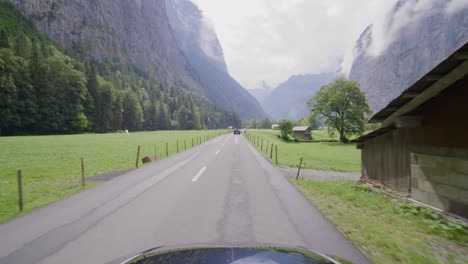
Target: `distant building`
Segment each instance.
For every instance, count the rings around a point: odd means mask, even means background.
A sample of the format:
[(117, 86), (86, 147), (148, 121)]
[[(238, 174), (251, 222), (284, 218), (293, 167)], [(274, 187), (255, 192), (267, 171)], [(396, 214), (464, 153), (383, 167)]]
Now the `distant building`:
[(271, 128), (273, 129), (271, 130), (279, 130), (280, 129), (280, 125), (278, 124), (272, 124)]
[(308, 126), (298, 126), (293, 128), (293, 137), (301, 141), (310, 141), (312, 140), (311, 131), (312, 133), (312, 128)]
[(233, 129), (233, 126), (228, 126), (228, 129)]
[(409, 87), (386, 107), (369, 119), (371, 123), (382, 123), (381, 128), (354, 140), (362, 151), (362, 177), (377, 180), (387, 186), (409, 194), (414, 199), (421, 202), (444, 210), (468, 218), (468, 42), (415, 83)]

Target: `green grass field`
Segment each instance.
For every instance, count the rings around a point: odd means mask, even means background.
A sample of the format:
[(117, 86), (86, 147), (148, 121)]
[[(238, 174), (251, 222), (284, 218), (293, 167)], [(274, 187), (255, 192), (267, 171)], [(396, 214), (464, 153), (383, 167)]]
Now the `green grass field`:
[[(155, 145), (159, 159), (166, 157), (166, 141), (169, 147), (169, 155), (176, 153), (177, 149), (177, 140), (179, 140), (179, 150), (183, 152), (186, 143), (188, 149), (192, 146), (192, 138), (197, 144), (197, 138), (209, 135), (213, 136), (227, 131), (160, 131), (156, 132), (144, 132), (125, 134), (93, 134), (49, 136), (0, 137), (0, 223), (19, 215), (17, 183), (17, 170), (21, 168), (23, 176), (24, 202), (24, 214), (37, 208), (61, 199), (82, 190), (80, 183), (81, 171), (80, 157), (84, 158), (87, 177), (113, 171), (127, 169), (135, 167), (137, 146), (141, 146), (141, 158), (148, 155), (154, 155)], [(87, 188), (94, 184), (88, 183)]]
[(371, 261), (377, 264), (382, 263), (419, 263), (423, 264), (440, 263), (467, 263), (468, 249), (468, 228), (447, 225), (442, 222), (417, 215), (409, 214), (396, 205), (393, 199), (381, 194), (369, 192), (365, 189), (357, 189), (352, 181), (316, 181), (302, 179), (291, 181), (339, 230), (368, 256)]
[[(256, 130), (252, 129), (247, 131), (246, 136), (252, 136), (259, 137), (259, 143), (256, 147), (266, 158), (270, 159), (271, 144), (278, 145), (278, 166), (283, 167), (298, 167), (300, 158), (303, 157), (303, 168), (331, 171), (354, 172), (359, 172), (361, 168), (360, 157), (360, 150), (356, 149), (356, 144), (345, 144), (337, 142), (287, 142), (277, 137), (280, 131), (270, 130)], [(314, 140), (327, 140), (331, 139), (328, 135), (327, 131), (323, 130), (312, 131)], [(271, 162), (276, 163), (274, 152)], [(261, 141), (263, 138), (263, 151), (261, 147)], [(268, 144), (268, 154), (265, 153)]]

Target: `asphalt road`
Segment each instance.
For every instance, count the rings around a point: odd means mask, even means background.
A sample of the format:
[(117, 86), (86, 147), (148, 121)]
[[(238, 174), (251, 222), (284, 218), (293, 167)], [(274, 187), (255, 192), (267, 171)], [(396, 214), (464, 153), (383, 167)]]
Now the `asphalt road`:
[(245, 245), (270, 244), (306, 247), (329, 255), (342, 257), (356, 263), (369, 263), (365, 256), (359, 251), (302, 196), (287, 180), (284, 176), (258, 153), (243, 136), (224, 135), (189, 150), (153, 164), (142, 167), (90, 189), (11, 221), (0, 225), (0, 263), (42, 263), (46, 264), (61, 263), (113, 263), (152, 247), (196, 244), (211, 245)]

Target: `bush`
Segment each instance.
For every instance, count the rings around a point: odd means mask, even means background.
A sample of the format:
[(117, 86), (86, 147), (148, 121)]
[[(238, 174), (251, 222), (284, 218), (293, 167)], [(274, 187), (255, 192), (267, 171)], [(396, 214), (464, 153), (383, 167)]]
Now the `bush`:
[(291, 121), (287, 120), (284, 120), (280, 121), (279, 125), (281, 137), (282, 138), (285, 140), (287, 140), (289, 139), (289, 135), (291, 135), (293, 131), (293, 125)]

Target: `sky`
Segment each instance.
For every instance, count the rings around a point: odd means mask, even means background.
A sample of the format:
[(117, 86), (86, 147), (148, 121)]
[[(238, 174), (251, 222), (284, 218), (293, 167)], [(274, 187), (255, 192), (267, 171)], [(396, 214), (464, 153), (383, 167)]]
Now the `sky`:
[(230, 74), (246, 88), (250, 89), (259, 87), (262, 81), (273, 87), (287, 80), (290, 76), (300, 74), (328, 72), (335, 72), (341, 68), (343, 73), (349, 73), (352, 63), (352, 53), (356, 41), (367, 26), (371, 24), (380, 22), (397, 0), (219, 0), (192, 0), (203, 12), (208, 22), (214, 27), (224, 51), (225, 58)]

